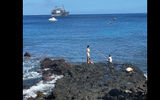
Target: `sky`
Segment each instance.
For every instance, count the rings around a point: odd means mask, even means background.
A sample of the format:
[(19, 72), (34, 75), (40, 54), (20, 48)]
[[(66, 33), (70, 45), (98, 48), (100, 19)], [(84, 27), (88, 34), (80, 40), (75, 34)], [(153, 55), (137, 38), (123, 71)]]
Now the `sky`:
[(63, 4), (64, 6), (64, 8), (72, 14), (105, 14), (122, 13), (147, 13), (147, 0), (23, 0), (23, 15), (50, 15), (52, 10), (56, 7), (54, 6), (62, 7)]

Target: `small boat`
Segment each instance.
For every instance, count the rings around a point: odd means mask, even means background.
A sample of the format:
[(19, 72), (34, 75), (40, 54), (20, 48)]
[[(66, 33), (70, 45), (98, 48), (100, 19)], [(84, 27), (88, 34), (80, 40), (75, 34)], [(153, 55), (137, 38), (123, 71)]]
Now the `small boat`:
[(112, 22), (107, 23), (110, 24), (112, 24)]
[(118, 18), (112, 18), (113, 22), (114, 21)]
[(57, 21), (57, 19), (53, 17), (48, 19), (50, 21)]

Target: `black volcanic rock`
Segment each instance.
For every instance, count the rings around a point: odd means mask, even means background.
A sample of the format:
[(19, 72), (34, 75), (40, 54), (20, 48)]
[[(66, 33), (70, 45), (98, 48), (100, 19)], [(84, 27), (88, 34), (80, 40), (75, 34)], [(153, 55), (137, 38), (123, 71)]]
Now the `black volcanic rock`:
[(113, 89), (109, 91), (109, 94), (112, 96), (116, 96), (121, 95), (121, 91), (117, 89)]
[[(45, 71), (42, 72), (43, 77), (47, 77), (51, 75), (52, 74), (56, 74), (63, 75), (65, 76), (61, 79), (57, 80), (55, 87), (53, 90), (52, 96), (49, 96), (54, 100), (146, 100), (147, 98), (147, 81), (143, 74), (143, 72), (137, 67), (130, 64), (119, 64), (115, 63), (109, 64), (104, 63), (86, 64), (88, 63), (77, 64), (73, 65), (73, 64), (66, 63), (65, 60), (59, 59), (61, 60), (52, 60), (48, 58), (47, 58), (42, 61), (41, 62), (41, 66), (42, 70), (46, 68), (49, 68), (49, 70)], [(126, 72), (126, 67), (132, 67), (134, 71), (132, 73)]]
[[(43, 69), (42, 74), (42, 79), (45, 81), (50, 80), (50, 76), (53, 74), (59, 75), (63, 75), (67, 73), (68, 73), (68, 72), (72, 65), (68, 63), (66, 63), (64, 59), (54, 60), (49, 59), (51, 58), (45, 58), (45, 59), (40, 61), (41, 64), (40, 64), (42, 71)], [(47, 70), (44, 69), (49, 69)]]
[(24, 55), (24, 57), (31, 57), (30, 53), (26, 52)]
[(45, 59), (40, 61), (41, 66), (40, 64), (41, 68), (42, 69), (51, 67), (52, 63), (52, 60), (49, 58), (45, 58)]

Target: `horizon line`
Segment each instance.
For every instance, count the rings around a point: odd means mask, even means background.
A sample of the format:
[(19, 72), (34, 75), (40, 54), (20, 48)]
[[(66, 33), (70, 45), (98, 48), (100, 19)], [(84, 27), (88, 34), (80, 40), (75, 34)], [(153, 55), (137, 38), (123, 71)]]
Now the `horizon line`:
[[(137, 13), (73, 13), (68, 15), (86, 15), (99, 14), (99, 15), (102, 14), (147, 14), (147, 12), (141, 12)], [(51, 15), (49, 14), (21, 14), (24, 15)]]

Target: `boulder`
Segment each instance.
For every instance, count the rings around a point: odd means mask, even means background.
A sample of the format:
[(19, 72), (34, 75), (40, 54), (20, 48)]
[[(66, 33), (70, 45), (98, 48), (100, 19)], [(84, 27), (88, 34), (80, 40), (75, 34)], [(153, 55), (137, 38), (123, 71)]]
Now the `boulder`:
[(24, 57), (31, 57), (30, 53), (26, 52), (24, 55)]
[(49, 58), (45, 58), (45, 59), (40, 61), (40, 63), (41, 69), (50, 68), (52, 64), (52, 60)]
[[(47, 81), (51, 80), (50, 79), (50, 76), (54, 74), (57, 75), (64, 75), (68, 73), (69, 75), (70, 73), (69, 74), (69, 69), (70, 69), (72, 65), (68, 63), (66, 63), (64, 59), (52, 60), (50, 58), (46, 58), (40, 61), (40, 66), (42, 70), (41, 73), (42, 71), (42, 80)], [(44, 70), (47, 69), (49, 70)]]

